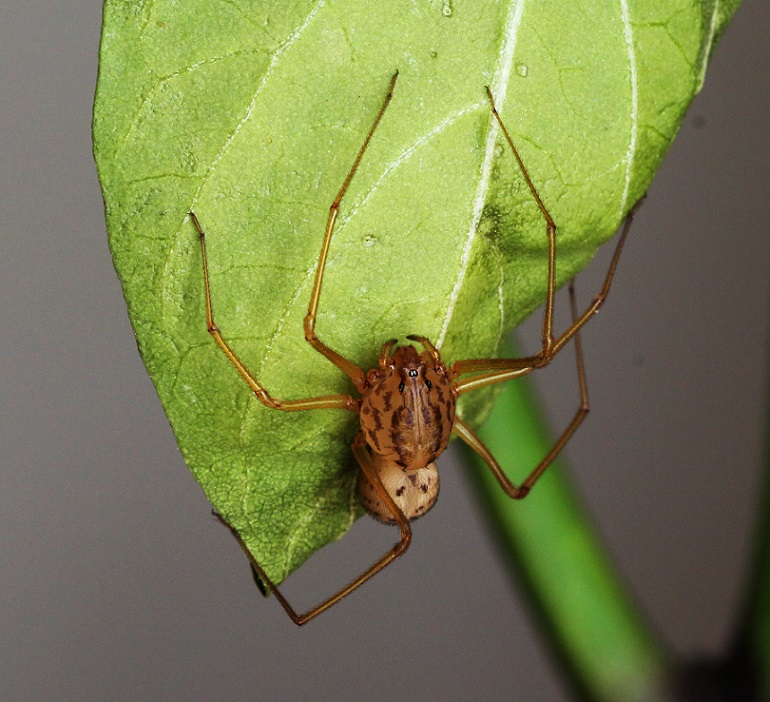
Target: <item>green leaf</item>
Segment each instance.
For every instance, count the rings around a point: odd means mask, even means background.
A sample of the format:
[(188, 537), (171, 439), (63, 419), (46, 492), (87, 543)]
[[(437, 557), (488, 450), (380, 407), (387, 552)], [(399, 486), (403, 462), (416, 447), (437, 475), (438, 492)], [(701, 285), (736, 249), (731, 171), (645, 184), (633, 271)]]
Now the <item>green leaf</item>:
[[(202, 0), (106, 0), (94, 121), (94, 149), (104, 197), (111, 248), (141, 352), (188, 464), (214, 506), (233, 525), (270, 576), (279, 582), (316, 549), (343, 534), (358, 514), (350, 443), (356, 432), (356, 416), (342, 411), (279, 412), (262, 407), (206, 332), (200, 250), (187, 211), (194, 210), (207, 232), (216, 322), (239, 355), (276, 398), (291, 398), (351, 391), (346, 377), (305, 343), (302, 330), (326, 215), (380, 105), (394, 69), (401, 71), (395, 97), (345, 198), (330, 255), (317, 326), (319, 337), (362, 367), (373, 365), (383, 340), (418, 332), (439, 343), (446, 360), (494, 355), (503, 335), (545, 299), (545, 225), (492, 121), (483, 86), (489, 84), (540, 194), (559, 226), (558, 276), (561, 283), (582, 268), (648, 186), (697, 88), (714, 39), (731, 11), (715, 1), (571, 2), (428, 0), (418, 3), (339, 0), (252, 2)], [(465, 417), (477, 422), (491, 402), (482, 392), (462, 408)]]

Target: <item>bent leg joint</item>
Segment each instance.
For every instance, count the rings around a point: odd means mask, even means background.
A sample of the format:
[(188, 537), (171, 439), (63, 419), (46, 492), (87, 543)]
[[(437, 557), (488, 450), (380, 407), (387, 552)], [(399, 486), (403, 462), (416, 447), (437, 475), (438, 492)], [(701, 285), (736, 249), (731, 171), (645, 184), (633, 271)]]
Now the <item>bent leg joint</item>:
[(541, 352), (537, 354), (535, 362), (533, 364), (533, 369), (540, 369), (550, 364), (553, 359), (555, 354), (553, 352), (551, 348), (544, 348)]
[(312, 315), (307, 315), (304, 319), (304, 332), (306, 341), (311, 343), (317, 340), (317, 336), (314, 329), (315, 325), (315, 319)]

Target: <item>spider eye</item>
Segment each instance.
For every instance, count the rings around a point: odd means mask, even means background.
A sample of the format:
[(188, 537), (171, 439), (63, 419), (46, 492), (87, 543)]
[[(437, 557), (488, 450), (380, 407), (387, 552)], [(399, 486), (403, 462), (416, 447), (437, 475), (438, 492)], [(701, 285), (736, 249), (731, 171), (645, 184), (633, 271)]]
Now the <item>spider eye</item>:
[(402, 382), (398, 385), (399, 392), (403, 392), (405, 387), (404, 383)]
[(426, 379), (426, 385), (429, 390), (432, 389), (432, 383), (431, 381)]
[(412, 377), (416, 377), (418, 376), (418, 372), (416, 369), (413, 369), (409, 370), (409, 376)]

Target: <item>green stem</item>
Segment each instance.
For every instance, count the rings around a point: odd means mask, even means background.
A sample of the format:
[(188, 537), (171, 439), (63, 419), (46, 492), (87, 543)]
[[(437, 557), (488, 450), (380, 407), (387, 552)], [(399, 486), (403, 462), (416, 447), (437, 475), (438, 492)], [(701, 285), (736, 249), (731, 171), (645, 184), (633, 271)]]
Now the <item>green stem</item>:
[(761, 546), (758, 553), (757, 564), (752, 583), (752, 594), (744, 621), (744, 642), (746, 647), (740, 647), (741, 650), (748, 650), (751, 660), (759, 677), (758, 683), (761, 690), (763, 699), (770, 699), (770, 532), (770, 520), (767, 516), (770, 512), (770, 490), (766, 490), (764, 526), (761, 536)]
[(758, 539), (753, 570), (750, 574), (748, 595), (731, 655), (733, 667), (742, 663), (744, 669), (753, 677), (761, 699), (770, 699), (770, 444), (766, 448), (765, 464), (764, 491), (762, 502), (762, 510), (757, 533)]
[[(559, 656), (583, 698), (605, 702), (636, 702), (662, 699), (669, 669), (667, 655), (632, 601), (575, 497), (561, 468), (556, 464), (552, 465), (525, 501), (512, 501), (504, 494), (484, 462), (469, 449), (467, 455), (474, 468), (472, 472), (486, 514), (489, 518), (511, 567), (527, 586)], [(507, 383), (488, 421), (479, 433), (509, 475), (524, 475), (527, 466), (535, 466), (551, 446), (526, 382)]]

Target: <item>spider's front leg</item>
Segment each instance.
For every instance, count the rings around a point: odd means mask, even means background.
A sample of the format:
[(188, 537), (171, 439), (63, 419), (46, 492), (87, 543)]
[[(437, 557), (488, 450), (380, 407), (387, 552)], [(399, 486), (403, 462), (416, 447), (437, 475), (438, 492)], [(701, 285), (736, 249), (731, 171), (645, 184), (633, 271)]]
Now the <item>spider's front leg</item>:
[(324, 273), (331, 241), (341, 202), (355, 174), (367, 148), (392, 98), (395, 85), (398, 75), (397, 70), (391, 79), (389, 90), (371, 127), (341, 187), (330, 208), (322, 246), (318, 261), (315, 280), (307, 314), (304, 321), (305, 338), (316, 350), (327, 358), (351, 378), (359, 391), (363, 391), (366, 384), (364, 371), (339, 353), (322, 342), (316, 334), (315, 328)]
[(556, 244), (556, 225), (538, 193), (518, 151), (496, 108), (492, 94), (487, 87), (487, 93), (493, 114), (518, 164), (525, 181), (545, 220), (548, 243), (547, 283), (542, 332), (542, 347), (539, 353), (528, 357), (512, 359), (472, 359), (456, 362), (451, 370), (455, 376), (480, 372), (477, 376), (457, 381), (456, 385), (460, 393), (519, 377), (548, 364), (598, 310), (606, 300), (632, 220), (643, 199), (638, 202), (627, 215), (602, 287), (586, 310), (578, 317), (574, 315), (572, 323), (557, 339), (553, 335), (553, 321), (555, 298)]

